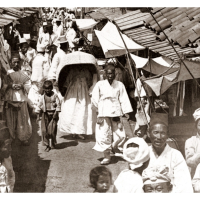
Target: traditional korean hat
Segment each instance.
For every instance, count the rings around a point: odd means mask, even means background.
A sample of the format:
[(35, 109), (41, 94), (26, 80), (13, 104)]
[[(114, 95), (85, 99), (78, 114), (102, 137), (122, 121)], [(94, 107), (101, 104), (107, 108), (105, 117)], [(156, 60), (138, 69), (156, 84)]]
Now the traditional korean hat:
[(48, 25), (46, 21), (44, 23), (43, 21), (43, 26), (47, 26)]
[(64, 34), (62, 37), (61, 35), (58, 39), (58, 41), (61, 45), (61, 43), (67, 43), (68, 42), (66, 36)]
[(164, 182), (171, 182), (171, 179), (169, 175), (169, 168), (166, 166), (156, 166), (154, 167), (147, 168), (143, 171), (142, 176), (142, 177), (144, 184), (148, 184)]
[[(130, 139), (124, 144), (123, 153), (123, 157), (129, 164), (131, 169), (133, 170), (142, 166), (144, 162), (148, 161), (150, 157), (150, 155), (149, 148), (147, 144), (144, 140), (143, 138), (135, 137)], [(139, 146), (140, 147), (128, 147), (129, 143), (130, 144), (133, 143)]]
[(168, 114), (164, 113), (158, 113), (152, 112), (154, 113), (151, 113), (150, 123), (150, 127), (154, 125), (155, 124), (160, 124), (160, 123), (165, 125), (168, 126)]
[(196, 109), (194, 113), (193, 114), (193, 115), (195, 122), (199, 119), (200, 119), (200, 108), (199, 108), (197, 109)]

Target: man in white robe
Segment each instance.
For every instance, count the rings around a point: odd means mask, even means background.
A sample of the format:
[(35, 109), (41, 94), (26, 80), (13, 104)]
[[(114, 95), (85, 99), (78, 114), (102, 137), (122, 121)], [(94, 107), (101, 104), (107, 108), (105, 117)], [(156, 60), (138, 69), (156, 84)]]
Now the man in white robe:
[(180, 151), (177, 150), (170, 147), (166, 142), (169, 136), (168, 129), (168, 116), (167, 114), (159, 113), (152, 113), (151, 116), (150, 126), (149, 130), (148, 135), (152, 143), (152, 146), (148, 147), (150, 148), (150, 161), (148, 167), (148, 168), (152, 167), (165, 166), (169, 169), (169, 174), (171, 181), (172, 186), (173, 184), (172, 193), (193, 193), (193, 189), (192, 186), (190, 173), (186, 163)]
[(93, 107), (97, 109), (98, 117), (96, 127), (96, 143), (93, 149), (104, 153), (104, 158), (101, 164), (109, 164), (111, 159), (110, 154), (112, 148), (116, 153), (118, 150), (118, 144), (126, 137), (124, 128), (120, 120), (120, 116), (132, 112), (132, 108), (126, 91), (125, 87), (122, 82), (114, 80), (115, 76), (115, 70), (114, 65), (108, 64), (105, 70), (107, 79), (97, 82), (93, 90), (92, 95), (92, 99), (91, 99)]

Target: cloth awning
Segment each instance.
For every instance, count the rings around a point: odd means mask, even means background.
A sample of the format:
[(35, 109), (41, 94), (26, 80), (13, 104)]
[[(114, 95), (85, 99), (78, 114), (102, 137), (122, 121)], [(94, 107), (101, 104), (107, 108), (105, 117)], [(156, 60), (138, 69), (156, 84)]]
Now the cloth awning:
[[(95, 30), (95, 33), (97, 36), (104, 52), (106, 58), (109, 58), (119, 56), (126, 54), (126, 50), (123, 42), (119, 34), (116, 26), (110, 22), (108, 22), (101, 31)], [(122, 35), (124, 40), (126, 44), (126, 45), (130, 52), (134, 52), (136, 51), (145, 49), (146, 48), (136, 43), (125, 35), (123, 33)]]
[(178, 70), (176, 69), (179, 68), (179, 65), (174, 65), (173, 68), (170, 69), (171, 66), (173, 62), (172, 60), (166, 57), (161, 56), (161, 57), (149, 59), (150, 58), (144, 58), (137, 56), (133, 54), (131, 54), (131, 56), (134, 61), (136, 65), (136, 68), (141, 68), (156, 75), (163, 73), (166, 71), (168, 71), (168, 73), (170, 73)]
[(75, 18), (77, 25), (81, 31), (82, 31), (93, 28), (98, 22), (94, 21), (96, 20), (90, 19), (76, 19)]
[[(154, 77), (146, 79), (144, 82), (148, 84), (150, 86), (157, 96), (161, 95), (162, 94), (172, 85), (178, 82), (187, 80), (192, 79), (192, 77), (189, 73), (185, 67), (182, 63), (180, 64), (177, 63), (176, 66), (179, 65), (180, 67), (175, 71), (171, 73), (164, 73)], [(200, 78), (200, 63), (196, 62), (188, 61), (189, 60), (184, 60), (184, 62), (189, 69), (192, 75), (196, 78)]]

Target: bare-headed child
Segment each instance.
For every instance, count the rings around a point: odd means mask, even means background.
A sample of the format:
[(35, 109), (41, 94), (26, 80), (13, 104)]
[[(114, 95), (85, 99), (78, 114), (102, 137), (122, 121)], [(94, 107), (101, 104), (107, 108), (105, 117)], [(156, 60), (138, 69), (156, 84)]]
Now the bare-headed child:
[(112, 174), (109, 169), (104, 166), (98, 166), (94, 168), (90, 171), (90, 182), (91, 186), (95, 189), (94, 192), (95, 193), (106, 193), (109, 189), (112, 183)]
[(58, 117), (58, 112), (62, 111), (61, 110), (60, 99), (59, 101), (58, 95), (54, 92), (53, 91), (53, 83), (49, 80), (45, 80), (43, 86), (44, 93), (40, 98), (38, 105), (36, 109), (37, 117), (37, 121), (39, 121), (41, 115), (41, 130), (42, 142), (45, 147), (46, 145), (46, 150), (48, 151), (51, 149), (55, 148), (56, 142), (57, 127)]

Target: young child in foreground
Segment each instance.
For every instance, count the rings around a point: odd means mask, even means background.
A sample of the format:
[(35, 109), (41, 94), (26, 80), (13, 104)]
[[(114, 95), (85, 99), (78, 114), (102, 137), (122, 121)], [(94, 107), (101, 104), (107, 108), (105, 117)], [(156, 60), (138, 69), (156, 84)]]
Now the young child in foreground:
[(108, 169), (104, 166), (98, 166), (94, 168), (90, 171), (90, 182), (91, 186), (95, 189), (94, 192), (95, 193), (104, 193), (108, 192), (109, 189), (112, 183), (112, 175), (109, 169)]
[(114, 183), (114, 187), (113, 192), (116, 193), (144, 193), (143, 188), (142, 172), (148, 165), (150, 157), (149, 149), (147, 144), (144, 140), (143, 138), (135, 137), (130, 139), (124, 144), (123, 157), (128, 163), (129, 165), (129, 169), (126, 169), (121, 172)]
[(37, 123), (40, 119), (40, 114), (42, 113), (41, 121), (41, 125), (40, 130), (41, 128), (42, 142), (45, 147), (46, 145), (46, 150), (48, 151), (54, 148), (55, 148), (56, 142), (57, 127), (58, 117), (58, 112), (62, 111), (61, 110), (60, 99), (59, 101), (58, 95), (54, 92), (53, 91), (53, 84), (50, 80), (46, 80), (43, 85), (44, 94), (40, 97), (39, 103), (37, 107), (35, 112), (37, 113)]
[(2, 130), (2, 127), (0, 130), (0, 193), (12, 193), (13, 191), (14, 186), (15, 182), (15, 174), (13, 170), (12, 161), (10, 154), (11, 152), (11, 144), (10, 135), (8, 131)]

